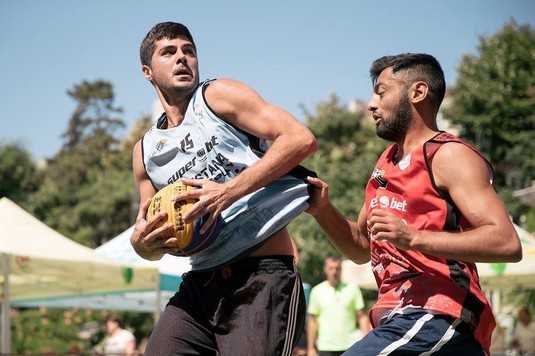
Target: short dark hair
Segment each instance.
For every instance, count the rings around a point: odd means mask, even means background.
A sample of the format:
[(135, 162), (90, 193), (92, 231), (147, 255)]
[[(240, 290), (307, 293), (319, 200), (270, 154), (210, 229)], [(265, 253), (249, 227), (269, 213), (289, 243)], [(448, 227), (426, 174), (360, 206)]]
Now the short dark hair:
[(140, 47), (140, 56), (141, 64), (150, 66), (156, 42), (165, 38), (170, 39), (183, 38), (189, 40), (193, 45), (196, 50), (196, 47), (193, 38), (188, 28), (184, 25), (180, 23), (170, 22), (163, 22), (155, 25), (147, 34), (143, 40)]
[(340, 256), (330, 255), (326, 257), (324, 261), (324, 265), (328, 264), (326, 263), (329, 262), (341, 262), (342, 260), (342, 258)]
[(440, 64), (433, 56), (423, 53), (405, 53), (396, 55), (384, 56), (375, 60), (370, 69), (370, 75), (372, 80), (372, 84), (375, 85), (379, 76), (384, 69), (392, 66), (393, 73), (402, 72), (402, 77), (407, 87), (412, 83), (416, 81), (425, 81), (428, 85), (430, 89), (430, 98), (437, 109), (441, 104), (445, 94), (446, 86), (444, 74)]
[(117, 316), (108, 316), (110, 317), (106, 318), (106, 323), (109, 322), (113, 322), (118, 324), (118, 326), (122, 328), (122, 323), (121, 319)]

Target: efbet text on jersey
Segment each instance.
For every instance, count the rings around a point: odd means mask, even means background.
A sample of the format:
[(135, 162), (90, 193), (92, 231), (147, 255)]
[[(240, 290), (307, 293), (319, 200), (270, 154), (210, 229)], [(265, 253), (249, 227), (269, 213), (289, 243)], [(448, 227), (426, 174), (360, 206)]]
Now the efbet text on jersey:
[(369, 208), (372, 209), (377, 207), (384, 208), (388, 208), (399, 211), (404, 212), (406, 212), (407, 203), (405, 200), (401, 201), (399, 201), (395, 198), (394, 197), (390, 198), (385, 195), (381, 195), (383, 196), (377, 196), (370, 200)]

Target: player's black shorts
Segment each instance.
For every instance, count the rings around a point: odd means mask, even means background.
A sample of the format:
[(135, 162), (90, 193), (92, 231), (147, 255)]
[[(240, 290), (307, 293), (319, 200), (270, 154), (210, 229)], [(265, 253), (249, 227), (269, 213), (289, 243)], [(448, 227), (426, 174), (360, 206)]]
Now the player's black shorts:
[(183, 275), (183, 280), (178, 292), (170, 300), (150, 338), (144, 355), (153, 356), (182, 355), (261, 356), (291, 355), (292, 349), (303, 332), (306, 315), (306, 306), (302, 284), (292, 256), (263, 256), (261, 257), (248, 257), (215, 270), (206, 272), (190, 271)]

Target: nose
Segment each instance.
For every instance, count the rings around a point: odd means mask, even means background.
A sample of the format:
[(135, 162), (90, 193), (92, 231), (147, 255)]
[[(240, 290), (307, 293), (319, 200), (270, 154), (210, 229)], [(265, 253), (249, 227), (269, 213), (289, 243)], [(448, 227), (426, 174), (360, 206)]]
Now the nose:
[(378, 107), (377, 101), (378, 95), (374, 93), (375, 94), (372, 94), (368, 102), (367, 106), (367, 110), (372, 112), (376, 110)]
[(176, 55), (176, 62), (177, 64), (181, 63), (185, 63), (186, 61), (186, 56), (182, 51), (178, 51)]

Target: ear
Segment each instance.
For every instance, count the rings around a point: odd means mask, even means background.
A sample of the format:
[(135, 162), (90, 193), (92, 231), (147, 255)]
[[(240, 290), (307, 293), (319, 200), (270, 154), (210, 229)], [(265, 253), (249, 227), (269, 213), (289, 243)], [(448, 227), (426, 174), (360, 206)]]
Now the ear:
[(413, 104), (421, 102), (427, 98), (428, 94), (429, 88), (427, 83), (423, 81), (418, 81), (414, 83), (413, 83), (410, 90), (410, 96), (409, 98)]
[(153, 77), (152, 76), (152, 71), (150, 67), (146, 65), (142, 65), (142, 71), (146, 79), (152, 82)]

